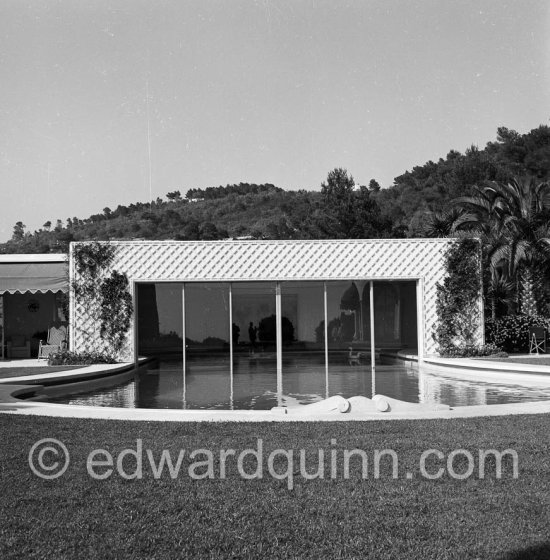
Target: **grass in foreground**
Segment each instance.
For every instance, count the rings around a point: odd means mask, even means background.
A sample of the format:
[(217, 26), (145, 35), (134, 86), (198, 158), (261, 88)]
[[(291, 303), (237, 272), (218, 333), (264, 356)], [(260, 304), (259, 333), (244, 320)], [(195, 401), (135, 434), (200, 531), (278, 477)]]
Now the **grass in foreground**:
[(523, 364), (536, 365), (550, 365), (550, 356), (538, 357), (531, 357), (533, 358), (523, 356), (521, 357), (516, 357), (512, 356), (501, 358), (492, 357), (488, 358), (479, 358), (486, 361), (507, 362), (519, 363)]
[[(141, 423), (0, 415), (0, 557), (28, 558), (300, 558), (453, 559), (550, 558), (548, 450), (549, 416), (457, 420), (286, 424), (214, 423)], [(419, 458), (424, 450), (437, 449), (447, 455), (456, 448), (468, 449), (476, 458), (475, 475), (460, 481), (445, 475), (437, 481), (419, 477)], [(56, 438), (66, 445), (72, 458), (65, 474), (54, 481), (41, 480), (28, 467), (29, 448), (41, 438)], [(237, 472), (235, 457), (227, 459), (227, 479), (219, 478), (219, 449), (256, 449), (258, 437), (263, 440), (264, 477), (260, 480), (244, 480)], [(502, 479), (497, 479), (489, 463), (484, 480), (477, 475), (477, 449), (515, 449), (519, 457), (519, 477), (515, 480), (506, 460)], [(136, 449), (138, 437), (143, 441), (143, 479), (126, 480), (116, 473), (116, 458), (124, 448)], [(287, 480), (277, 480), (268, 474), (267, 457), (275, 449), (294, 450), (294, 488), (289, 491)], [(115, 459), (114, 472), (107, 480), (93, 480), (85, 471), (88, 454), (99, 447), (108, 450)], [(172, 479), (166, 469), (158, 480), (153, 477), (146, 453), (149, 448), (157, 464), (163, 449), (169, 450), (175, 463), (180, 449), (186, 449), (179, 477)], [(203, 453), (190, 460), (188, 453), (201, 447), (213, 451), (215, 479), (193, 480), (188, 476), (188, 464), (206, 459)], [(369, 459), (368, 479), (363, 481), (358, 461), (352, 464), (350, 480), (343, 479), (343, 450), (364, 449)], [(392, 480), (389, 461), (383, 462), (380, 479), (373, 478), (373, 455), (375, 450), (393, 449), (399, 457), (399, 479)], [(316, 471), (319, 447), (325, 450), (325, 480), (306, 480), (300, 475), (299, 449), (307, 451), (307, 471)], [(332, 449), (337, 453), (337, 480), (330, 479)], [(136, 472), (135, 458), (127, 457), (122, 464), (126, 473)], [(282, 474), (288, 467), (281, 454), (274, 466)], [(466, 471), (465, 457), (454, 462), (457, 473)], [(255, 472), (256, 460), (249, 456), (245, 463), (248, 472)], [(430, 473), (445, 465), (445, 460), (428, 463)], [(403, 473), (416, 473), (410, 481)]]

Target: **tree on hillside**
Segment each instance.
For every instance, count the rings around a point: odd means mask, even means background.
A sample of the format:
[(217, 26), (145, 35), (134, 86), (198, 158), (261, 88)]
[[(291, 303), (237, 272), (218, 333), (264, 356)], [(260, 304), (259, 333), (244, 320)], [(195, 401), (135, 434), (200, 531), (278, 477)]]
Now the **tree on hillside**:
[(334, 201), (339, 202), (344, 201), (349, 202), (352, 196), (355, 186), (355, 182), (353, 176), (347, 172), (347, 170), (343, 168), (336, 168), (328, 173), (326, 183), (324, 181), (321, 186), (321, 192), (326, 201), (330, 202)]
[(200, 225), (198, 221), (194, 220), (189, 220), (183, 229), (182, 234), (182, 239), (191, 240), (196, 240), (200, 239)]
[(204, 240), (214, 240), (219, 239), (219, 234), (215, 224), (211, 222), (206, 222), (201, 225), (200, 230), (200, 238)]
[(323, 182), (321, 186), (321, 193), (324, 206), (324, 215), (321, 216), (322, 226), (328, 237), (339, 238), (345, 238), (350, 237), (350, 233), (355, 224), (354, 207), (355, 199), (354, 192), (355, 182), (352, 175), (348, 174), (347, 170), (340, 168), (336, 168), (328, 173), (326, 182)]
[(182, 200), (181, 193), (179, 190), (175, 190), (177, 191), (169, 192), (168, 192), (166, 196), (168, 199), (169, 200), (173, 202)]
[[(226, 229), (232, 237), (252, 235), (266, 238), (301, 239), (363, 237), (405, 237), (424, 236), (431, 226), (430, 235), (445, 235), (447, 218), (441, 214), (450, 210), (449, 203), (453, 198), (475, 196), (474, 185), (480, 188), (491, 187), (494, 182), (506, 184), (516, 176), (531, 175), (541, 181), (550, 180), (550, 127), (541, 126), (524, 135), (504, 127), (499, 129), (496, 140), (482, 148), (472, 145), (463, 154), (452, 148), (444, 158), (418, 165), (398, 176), (390, 188), (379, 188), (375, 179), (370, 180), (366, 188), (357, 187), (350, 174), (339, 168), (332, 170), (320, 190), (285, 191), (269, 183), (259, 184), (241, 183), (190, 190), (186, 198), (178, 199), (177, 191), (169, 192), (165, 198), (150, 202), (138, 202), (118, 207), (107, 215), (103, 212), (81, 219), (74, 217), (68, 222), (45, 222), (43, 230), (31, 233), (24, 229), (0, 246), (0, 253), (57, 251), (66, 245), (66, 230), (73, 235), (75, 240), (143, 237), (149, 239), (201, 239), (201, 225), (207, 222), (214, 224), (219, 238)], [(214, 236), (214, 230), (208, 226), (205, 231), (206, 236)], [(438, 224), (432, 220), (439, 213)], [(204, 200), (196, 205), (190, 201)], [(501, 286), (509, 285), (504, 278)]]
[(328, 173), (327, 180), (321, 187), (321, 192), (323, 204), (319, 217), (320, 229), (324, 232), (326, 237), (335, 238), (378, 238), (390, 235), (391, 223), (389, 219), (382, 217), (376, 200), (371, 196), (372, 189), (362, 186), (356, 190), (354, 179), (345, 169), (337, 168)]
[(355, 193), (354, 217), (355, 221), (354, 225), (350, 232), (350, 237), (360, 239), (390, 237), (392, 228), (391, 220), (382, 216), (378, 205), (370, 190), (366, 186), (362, 186)]
[(450, 150), (446, 157), (436, 162), (430, 161), (414, 168), (395, 178), (393, 186), (376, 192), (376, 200), (380, 207), (383, 215), (390, 217), (395, 227), (402, 226), (408, 229), (408, 236), (422, 235), (423, 219), (426, 212), (440, 212), (444, 210), (451, 199), (472, 194), (474, 186), (489, 186), (491, 182), (507, 183), (516, 176), (532, 175), (541, 180), (550, 179), (550, 127), (543, 125), (524, 134), (502, 127), (497, 130), (497, 141), (488, 143), (483, 150), (473, 145), (462, 154), (456, 150)]
[(368, 187), (370, 192), (376, 192), (380, 191), (381, 187), (379, 183), (374, 179), (370, 179)]
[(20, 221), (17, 221), (13, 229), (12, 240), (16, 242), (22, 241), (24, 239), (26, 226)]

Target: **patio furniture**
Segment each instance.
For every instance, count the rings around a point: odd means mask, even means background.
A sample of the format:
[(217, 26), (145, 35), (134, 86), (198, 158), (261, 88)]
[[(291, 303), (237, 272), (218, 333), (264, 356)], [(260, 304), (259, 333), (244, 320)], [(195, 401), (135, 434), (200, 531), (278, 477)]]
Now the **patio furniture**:
[(48, 336), (45, 344), (41, 339), (39, 343), (38, 359), (47, 359), (50, 354), (61, 351), (67, 347), (67, 329), (64, 325), (59, 327), (51, 327), (48, 331)]
[(354, 352), (352, 347), (349, 347), (348, 360), (348, 362), (350, 366), (355, 365), (361, 365), (361, 360), (363, 353), (358, 351), (359, 352)]
[(543, 327), (531, 327), (529, 330), (529, 335), (530, 343), (529, 352), (539, 354), (539, 352), (546, 353), (546, 329)]
[(10, 340), (7, 341), (7, 359), (18, 358), (31, 358), (30, 340), (26, 339), (25, 335), (13, 335)]

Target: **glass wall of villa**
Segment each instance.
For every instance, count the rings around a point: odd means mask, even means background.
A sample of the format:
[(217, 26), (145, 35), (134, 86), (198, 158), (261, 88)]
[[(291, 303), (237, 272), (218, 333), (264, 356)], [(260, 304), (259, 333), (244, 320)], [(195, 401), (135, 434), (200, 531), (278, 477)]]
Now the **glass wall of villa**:
[(136, 309), (138, 353), (143, 356), (152, 356), (157, 355), (181, 357), (183, 352), (183, 283), (139, 283), (136, 287)]
[[(328, 389), (330, 394), (344, 394), (349, 383), (361, 388), (362, 394), (369, 395), (370, 375), (365, 375), (365, 368), (354, 367), (358, 364), (371, 364), (370, 349), (370, 323), (369, 290), (370, 282), (366, 281), (340, 281), (327, 283), (327, 351)], [(341, 375), (342, 369), (345, 365), (349, 371), (345, 376)], [(379, 345), (377, 340), (375, 346)]]
[(257, 395), (271, 396), (277, 394), (277, 343), (276, 282), (242, 282), (231, 284), (232, 304), (232, 322), (235, 340), (233, 346), (233, 383), (232, 402), (238, 408), (243, 405), (243, 401), (253, 387), (253, 393)]
[(174, 383), (175, 398), (200, 401), (200, 395), (207, 395), (208, 404), (215, 400), (221, 408), (239, 407), (241, 398), (249, 394), (251, 384), (257, 389), (252, 394), (273, 396), (282, 394), (299, 397), (307, 394), (348, 395), (347, 387), (360, 387), (368, 397), (373, 389), (371, 379), (371, 349), (374, 343), (376, 363), (387, 352), (408, 349), (413, 353), (418, 345), (416, 280), (392, 281), (347, 280), (343, 281), (219, 282), (172, 282), (138, 283), (136, 289), (137, 355), (174, 358), (183, 364), (175, 367), (173, 381), (159, 379), (159, 383)]
[(185, 347), (184, 362), (185, 374), (185, 398), (201, 404), (201, 397), (207, 395), (210, 400), (213, 396), (216, 401), (224, 401), (231, 392), (231, 379), (230, 302), (229, 285), (222, 283), (189, 283), (184, 285), (183, 296)]
[(325, 342), (324, 321), (324, 282), (281, 282), (281, 289), (282, 382), (287, 393), (294, 394), (326, 394)]

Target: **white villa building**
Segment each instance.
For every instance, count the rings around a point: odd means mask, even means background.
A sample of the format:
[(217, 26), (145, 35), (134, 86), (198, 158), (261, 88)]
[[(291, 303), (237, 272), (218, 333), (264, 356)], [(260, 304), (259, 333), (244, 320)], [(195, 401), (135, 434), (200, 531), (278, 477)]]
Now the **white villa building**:
[[(138, 356), (173, 354), (183, 360), (184, 370), (198, 365), (234, 369), (237, 358), (249, 360), (251, 356), (280, 373), (284, 371), (286, 358), (299, 356), (307, 362), (328, 368), (331, 362), (359, 352), (369, 357), (371, 346), (379, 350), (406, 350), (422, 358), (437, 352), (433, 336), (436, 317), (436, 285), (444, 280), (444, 252), (453, 239), (377, 239), (369, 240), (202, 241), (113, 241), (114, 258), (109, 268), (127, 276), (134, 304), (134, 316), (120, 358), (137, 361)], [(71, 305), (71, 349), (78, 351), (107, 349), (100, 335), (97, 313), (82, 301), (73, 298)], [(71, 244), (70, 275), (78, 281), (73, 255), (76, 244)]]

